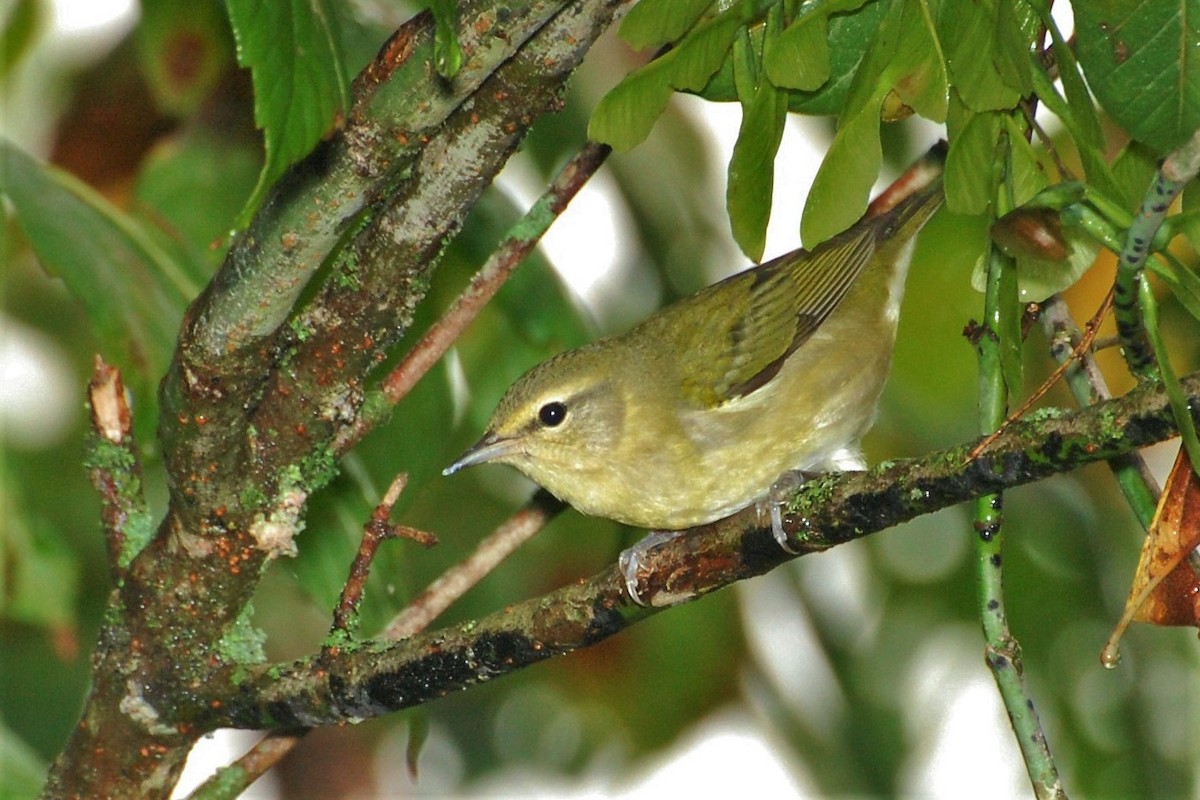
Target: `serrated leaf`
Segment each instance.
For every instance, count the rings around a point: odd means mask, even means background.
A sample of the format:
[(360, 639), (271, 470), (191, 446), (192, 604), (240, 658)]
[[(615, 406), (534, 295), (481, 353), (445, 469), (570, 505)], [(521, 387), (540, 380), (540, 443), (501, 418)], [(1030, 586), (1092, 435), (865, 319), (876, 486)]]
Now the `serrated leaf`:
[(1077, 53), (1091, 89), (1107, 113), (1134, 138), (1149, 145), (1162, 155), (1185, 142), (1200, 125), (1200, 46), (1200, 0), (1097, 0), (1074, 4)]
[(189, 271), (173, 261), (138, 223), (66, 173), (41, 165), (7, 141), (0, 141), (0, 189), (12, 202), (17, 221), (41, 263), (60, 278), (89, 315), (103, 350), (117, 356), (127, 379), (137, 376), (143, 393), (167, 367), (185, 305), (200, 289), (188, 277)]
[(946, 58), (951, 81), (968, 107), (975, 111), (982, 111), (1013, 108), (1021, 98), (1032, 90), (1028, 69), (1029, 42), (1025, 40), (1009, 0), (982, 0), (975, 3), (945, 3), (941, 5), (938, 26), (946, 45)]
[(185, 116), (192, 114), (207, 98), (223, 73), (230, 59), (231, 44), (227, 22), (216, 4), (205, 2), (197, 3), (190, 0), (159, 0), (143, 5), (141, 22), (135, 32), (142, 70), (159, 107), (170, 114)]
[(620, 24), (619, 35), (633, 48), (639, 50), (658, 47), (676, 41), (686, 33), (712, 4), (712, 0), (643, 0), (632, 7)]
[(348, 107), (348, 82), (336, 27), (336, 10), (329, 0), (281, 0), (265, 3), (254, 0), (225, 0), (238, 47), (238, 62), (250, 69), (255, 91), (255, 119), (264, 136), (265, 160), (259, 182), (239, 221), (239, 227), (244, 226), (262, 199), (268, 187), (291, 165), (307, 154), (333, 126), (337, 117)]
[(735, 241), (746, 255), (754, 261), (761, 260), (765, 246), (766, 232), (772, 205), (775, 155), (781, 142), (787, 114), (787, 93), (764, 79), (743, 113), (743, 117), (728, 169), (727, 208)]

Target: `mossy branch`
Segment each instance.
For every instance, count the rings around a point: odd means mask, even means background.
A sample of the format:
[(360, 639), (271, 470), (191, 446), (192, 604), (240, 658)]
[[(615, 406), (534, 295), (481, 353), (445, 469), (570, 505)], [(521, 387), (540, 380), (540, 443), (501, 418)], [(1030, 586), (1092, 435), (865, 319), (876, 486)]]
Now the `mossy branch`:
[[(398, 643), (368, 642), (355, 649), (317, 655), (291, 663), (217, 672), (191, 708), (179, 709), (182, 719), (204, 731), (219, 727), (276, 728), (330, 724), (363, 719), (410, 707), (598, 642), (668, 606), (692, 600), (746, 578), (760, 575), (796, 557), (778, 547), (766, 521), (752, 508), (727, 519), (697, 528), (650, 551), (639, 584), (640, 596), (652, 605), (637, 606), (626, 593), (623, 575), (614, 566), (586, 580), (453, 628), (420, 634)], [(926, 513), (1123, 454), (1165, 440), (1178, 432), (1163, 388), (1145, 385), (1122, 397), (1075, 412), (1047, 411), (1010, 426), (980, 457), (970, 460), (973, 442), (917, 459), (885, 463), (865, 472), (833, 474), (809, 481), (794, 494), (783, 524), (801, 555), (858, 539)], [(1186, 391), (1200, 409), (1199, 372), (1184, 380)]]

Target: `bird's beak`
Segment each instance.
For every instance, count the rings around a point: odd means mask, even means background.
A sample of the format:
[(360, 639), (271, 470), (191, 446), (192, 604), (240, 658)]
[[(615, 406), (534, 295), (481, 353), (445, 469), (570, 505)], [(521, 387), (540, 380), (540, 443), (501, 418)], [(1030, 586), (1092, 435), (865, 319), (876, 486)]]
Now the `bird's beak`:
[(513, 439), (502, 437), (489, 431), (478, 442), (467, 450), (453, 463), (443, 470), (443, 475), (448, 476), (466, 467), (498, 459), (515, 452), (515, 443)]

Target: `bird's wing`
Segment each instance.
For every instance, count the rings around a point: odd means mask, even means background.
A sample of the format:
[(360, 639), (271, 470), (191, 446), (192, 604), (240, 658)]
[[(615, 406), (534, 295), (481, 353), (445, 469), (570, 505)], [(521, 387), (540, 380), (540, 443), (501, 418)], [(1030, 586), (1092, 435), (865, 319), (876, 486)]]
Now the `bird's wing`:
[(875, 245), (875, 231), (869, 226), (860, 226), (823, 244), (810, 253), (800, 249), (719, 283), (684, 302), (694, 306), (684, 313), (695, 323), (687, 329), (674, 329), (695, 344), (672, 349), (682, 354), (678, 368), (682, 378), (685, 403), (700, 408), (711, 408), (753, 392), (774, 378), (789, 356), (809, 338), (832, 313), (870, 261)]

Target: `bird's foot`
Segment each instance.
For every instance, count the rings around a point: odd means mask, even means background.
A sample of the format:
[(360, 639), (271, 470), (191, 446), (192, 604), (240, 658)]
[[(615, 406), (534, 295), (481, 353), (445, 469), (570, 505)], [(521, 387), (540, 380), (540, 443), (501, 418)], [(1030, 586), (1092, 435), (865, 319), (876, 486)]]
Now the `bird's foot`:
[(801, 551), (792, 546), (783, 527), (783, 509), (786, 499), (805, 482), (805, 474), (799, 471), (790, 470), (782, 474), (770, 488), (765, 496), (756, 503), (756, 510), (760, 517), (765, 513), (770, 519), (772, 535), (783, 550), (791, 554), (799, 554)]
[(639, 575), (643, 568), (647, 554), (656, 547), (681, 535), (682, 531), (664, 531), (652, 531), (635, 544), (621, 552), (618, 559), (618, 566), (624, 579), (627, 593), (634, 602), (642, 606), (650, 605), (641, 596), (639, 590)]

